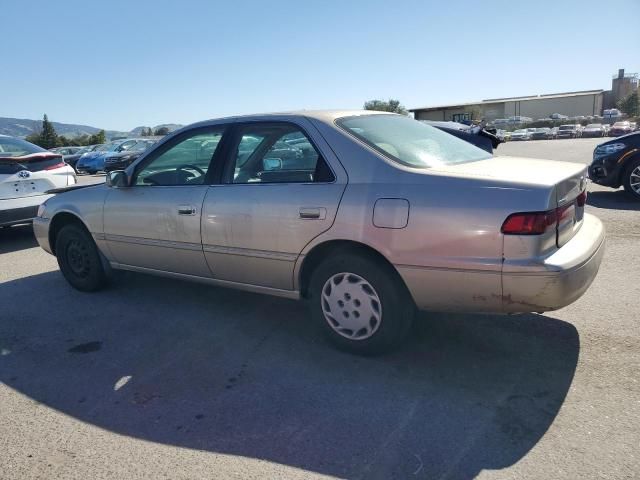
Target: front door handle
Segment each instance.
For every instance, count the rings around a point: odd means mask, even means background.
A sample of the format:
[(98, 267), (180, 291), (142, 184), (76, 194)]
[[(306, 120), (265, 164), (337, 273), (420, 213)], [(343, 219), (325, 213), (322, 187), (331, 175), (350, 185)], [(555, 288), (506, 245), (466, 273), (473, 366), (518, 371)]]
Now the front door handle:
[(325, 219), (326, 215), (326, 209), (322, 207), (303, 207), (299, 209), (299, 215), (301, 219)]
[(196, 209), (194, 206), (190, 205), (181, 205), (179, 206), (178, 207), (178, 214), (181, 215), (195, 215), (196, 213)]

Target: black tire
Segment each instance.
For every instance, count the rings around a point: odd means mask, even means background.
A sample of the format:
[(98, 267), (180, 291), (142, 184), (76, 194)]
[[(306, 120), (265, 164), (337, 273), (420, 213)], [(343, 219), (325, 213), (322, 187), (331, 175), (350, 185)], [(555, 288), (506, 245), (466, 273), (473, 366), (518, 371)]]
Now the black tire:
[(640, 193), (633, 190), (631, 184), (632, 174), (636, 169), (640, 169), (640, 158), (637, 158), (630, 161), (625, 170), (623, 176), (623, 182), (624, 188), (628, 195), (629, 195), (636, 200), (640, 200)]
[[(397, 347), (406, 336), (414, 319), (416, 310), (414, 303), (400, 276), (392, 268), (374, 257), (354, 250), (341, 252), (329, 257), (313, 271), (310, 281), (308, 295), (308, 302), (313, 320), (329, 340), (339, 349), (361, 355), (375, 355), (390, 351)], [(380, 302), (379, 308), (380, 318), (375, 331), (368, 338), (358, 339), (347, 338), (336, 331), (330, 324), (323, 310), (323, 290), (329, 280), (339, 273), (348, 273), (365, 280), (372, 287)], [(361, 307), (355, 295), (353, 299), (345, 297), (345, 302), (356, 302), (354, 308)], [(362, 303), (368, 300), (366, 290), (363, 291)], [(345, 310), (352, 307), (346, 305), (342, 314), (348, 315)]]
[(80, 291), (89, 292), (100, 290), (106, 283), (107, 279), (98, 249), (91, 236), (82, 226), (71, 224), (62, 227), (57, 236), (55, 247), (56, 255), (59, 267), (63, 275), (70, 285)]

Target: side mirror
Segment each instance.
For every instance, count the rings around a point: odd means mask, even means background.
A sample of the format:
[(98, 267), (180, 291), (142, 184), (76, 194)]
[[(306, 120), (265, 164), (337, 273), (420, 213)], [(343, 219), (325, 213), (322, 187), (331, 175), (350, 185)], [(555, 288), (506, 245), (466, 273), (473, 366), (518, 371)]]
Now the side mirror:
[(105, 180), (106, 185), (113, 188), (117, 188), (128, 187), (129, 183), (127, 175), (124, 170), (116, 170), (108, 173)]
[(280, 170), (282, 169), (282, 160), (279, 158), (267, 158), (263, 159), (263, 170), (265, 171)]

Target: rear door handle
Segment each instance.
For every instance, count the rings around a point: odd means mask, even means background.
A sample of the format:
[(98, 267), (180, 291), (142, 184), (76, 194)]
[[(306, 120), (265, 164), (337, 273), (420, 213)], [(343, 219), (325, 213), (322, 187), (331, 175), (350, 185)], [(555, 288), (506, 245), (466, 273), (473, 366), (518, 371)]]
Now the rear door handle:
[(196, 209), (194, 206), (190, 205), (181, 205), (179, 206), (178, 207), (178, 214), (181, 215), (195, 215), (196, 213)]
[(322, 207), (303, 207), (299, 209), (299, 215), (301, 219), (326, 219), (326, 209)]

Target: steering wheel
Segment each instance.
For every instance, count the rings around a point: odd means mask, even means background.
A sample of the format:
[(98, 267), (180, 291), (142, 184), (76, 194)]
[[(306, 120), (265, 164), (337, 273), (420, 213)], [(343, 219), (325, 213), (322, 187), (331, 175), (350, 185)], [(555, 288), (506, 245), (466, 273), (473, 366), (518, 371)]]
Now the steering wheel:
[[(175, 172), (180, 172), (186, 170), (193, 170), (199, 173), (200, 175), (205, 176), (206, 172), (199, 167), (191, 164), (185, 164), (187, 165), (182, 165), (177, 168)], [(192, 176), (194, 175), (189, 175)]]

